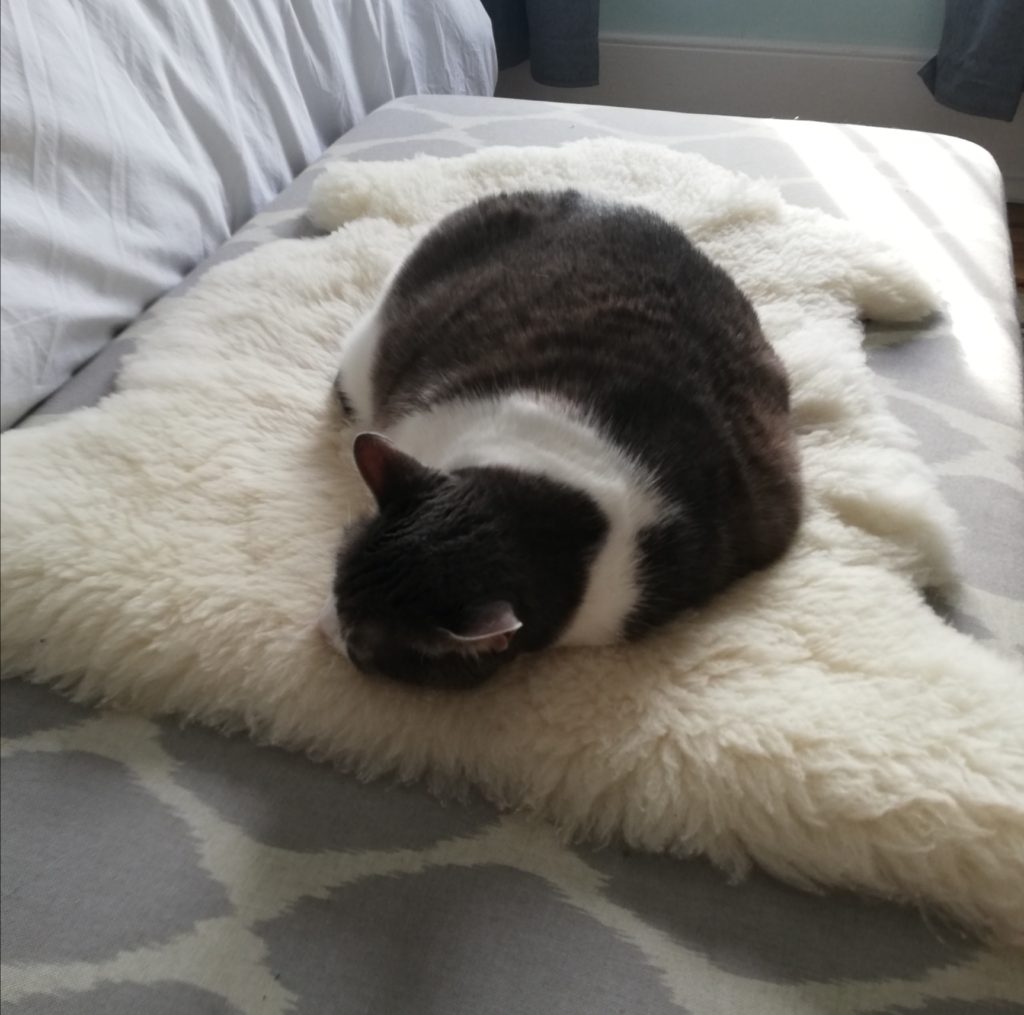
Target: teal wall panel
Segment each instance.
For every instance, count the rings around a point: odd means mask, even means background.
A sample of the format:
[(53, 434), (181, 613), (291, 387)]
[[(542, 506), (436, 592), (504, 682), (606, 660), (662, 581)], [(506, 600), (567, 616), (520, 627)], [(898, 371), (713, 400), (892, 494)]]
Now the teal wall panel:
[(853, 47), (878, 47), (930, 51), (935, 49), (940, 39), (944, 0), (601, 0), (601, 28), (603, 32), (754, 39), (780, 43), (821, 44)]

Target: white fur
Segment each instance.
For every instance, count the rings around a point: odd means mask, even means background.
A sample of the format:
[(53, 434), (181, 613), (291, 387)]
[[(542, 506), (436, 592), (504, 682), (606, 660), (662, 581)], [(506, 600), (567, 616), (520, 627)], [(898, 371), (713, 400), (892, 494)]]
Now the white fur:
[(549, 396), (523, 392), (497, 399), (445, 404), (403, 419), (387, 432), (398, 447), (430, 466), (448, 471), (463, 467), (488, 465), (503, 466), (564, 482), (591, 495), (610, 522), (609, 534), (590, 570), (584, 599), (558, 643), (568, 646), (611, 644), (621, 636), (624, 621), (637, 603), (636, 548), (638, 531), (664, 515), (664, 510), (639, 467), (600, 434), (579, 409)]
[(329, 645), (347, 659), (348, 653), (345, 637), (341, 627), (334, 595), (329, 593), (317, 619), (317, 627)]
[[(862, 356), (858, 312), (906, 320), (935, 306), (928, 289), (899, 257), (822, 214), (787, 207), (770, 188), (665, 148), (586, 140), (557, 149), (492, 149), (461, 159), (342, 164), (319, 178), (314, 209), (321, 222), (339, 227), (351, 207), (369, 215), (320, 240), (280, 241), (215, 269), (165, 312), (121, 375), (120, 390), (97, 408), (2, 438), (0, 577), (3, 669), (62, 684), (81, 698), (247, 726), (263, 738), (347, 763), (366, 776), (387, 773), (476, 785), (497, 802), (538, 811), (569, 833), (621, 837), (638, 849), (704, 854), (736, 873), (755, 863), (794, 883), (849, 887), (931, 903), (1016, 940), (1024, 940), (1024, 707), (1021, 668), (944, 625), (923, 602), (917, 587), (948, 578), (953, 521), (905, 431), (889, 413)], [(359, 678), (312, 624), (329, 586), (340, 527), (369, 504), (329, 397), (338, 342), (424, 227), (449, 206), (487, 191), (573, 183), (612, 196), (634, 195), (694, 232), (703, 246), (743, 281), (793, 379), (795, 416), (806, 484), (806, 519), (793, 550), (778, 566), (742, 582), (699, 612), (637, 646), (563, 650), (518, 660), (503, 679), (469, 696), (426, 695)]]
[(389, 272), (370, 308), (349, 331), (341, 348), (341, 353), (335, 380), (336, 389), (345, 396), (353, 413), (353, 422), (364, 427), (372, 425), (376, 401), (373, 380), (373, 371), (377, 356), (377, 349), (382, 332), (381, 311), (395, 278), (401, 269), (404, 258), (401, 258)]
[(336, 380), (339, 389), (346, 398), (353, 412), (355, 422), (364, 423), (373, 419), (374, 395), (372, 374), (376, 358), (376, 351), (381, 334), (380, 303), (377, 303), (357, 324), (349, 334), (343, 347)]

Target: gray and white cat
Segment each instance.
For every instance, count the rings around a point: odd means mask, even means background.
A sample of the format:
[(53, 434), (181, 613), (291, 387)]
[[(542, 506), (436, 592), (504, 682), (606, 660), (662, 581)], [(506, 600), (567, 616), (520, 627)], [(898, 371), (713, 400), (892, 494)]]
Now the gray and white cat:
[(377, 511), (346, 532), (321, 627), (333, 645), (361, 669), (424, 686), (476, 686), (514, 655), (555, 645), (601, 645), (638, 637), (779, 557), (790, 544), (800, 519), (800, 478), (790, 429), (788, 380), (750, 305), (728, 275), (696, 250), (679, 229), (643, 209), (595, 202), (574, 191), (514, 193), (485, 198), (447, 217), (424, 238), (392, 277), (381, 299), (346, 341), (336, 385), (342, 409), (361, 431), (354, 440), (355, 463), (377, 502)]

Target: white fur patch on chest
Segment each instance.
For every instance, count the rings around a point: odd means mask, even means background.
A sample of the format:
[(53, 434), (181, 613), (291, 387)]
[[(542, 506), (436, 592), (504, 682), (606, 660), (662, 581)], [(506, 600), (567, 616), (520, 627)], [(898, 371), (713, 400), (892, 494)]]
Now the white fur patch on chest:
[(601, 645), (620, 639), (625, 621), (636, 605), (641, 591), (637, 579), (637, 538), (640, 531), (663, 516), (665, 510), (643, 471), (570, 404), (550, 396), (521, 392), (493, 399), (446, 403), (404, 418), (386, 432), (398, 447), (427, 465), (444, 470), (478, 466), (499, 466), (541, 475), (582, 490), (593, 498), (609, 521), (609, 533), (591, 568), (582, 603), (557, 643), (563, 645)]

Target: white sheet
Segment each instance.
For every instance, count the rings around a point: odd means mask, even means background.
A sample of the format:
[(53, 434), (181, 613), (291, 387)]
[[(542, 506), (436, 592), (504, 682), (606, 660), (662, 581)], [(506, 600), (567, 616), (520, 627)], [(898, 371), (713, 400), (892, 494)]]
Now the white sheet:
[(490, 23), (478, 0), (252, 0), (237, 4), (214, 0), (2, 0), (2, 391), (0, 421), (5, 428), (58, 387), (117, 332), (221, 243), (354, 122), (396, 95), (419, 93), (492, 94), (497, 70)]

